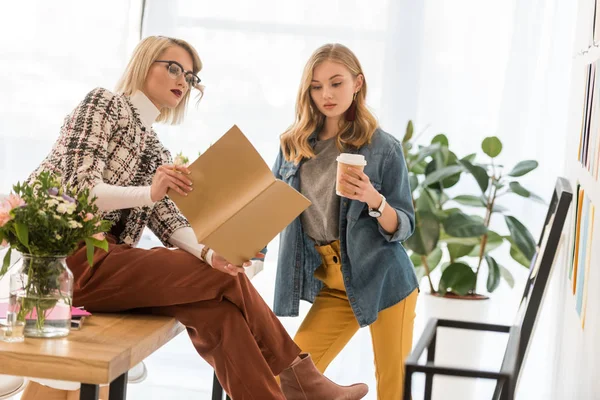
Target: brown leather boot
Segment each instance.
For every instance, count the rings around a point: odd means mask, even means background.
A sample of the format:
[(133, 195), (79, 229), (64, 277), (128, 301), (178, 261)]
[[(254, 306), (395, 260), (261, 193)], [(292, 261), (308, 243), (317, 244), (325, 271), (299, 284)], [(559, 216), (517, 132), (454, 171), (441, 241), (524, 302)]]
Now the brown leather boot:
[(281, 388), (287, 400), (358, 400), (363, 398), (368, 392), (368, 386), (362, 383), (349, 386), (342, 386), (338, 385), (327, 378), (320, 373), (315, 366), (309, 354), (303, 353), (299, 356), (301, 359), (287, 368), (279, 375), (281, 383)]

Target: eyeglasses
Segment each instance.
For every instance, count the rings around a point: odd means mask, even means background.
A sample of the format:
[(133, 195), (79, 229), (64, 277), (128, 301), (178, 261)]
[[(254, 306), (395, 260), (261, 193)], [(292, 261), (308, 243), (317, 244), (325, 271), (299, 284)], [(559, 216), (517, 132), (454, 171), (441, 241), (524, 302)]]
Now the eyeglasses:
[(195, 87), (197, 85), (201, 82), (200, 78), (191, 71), (185, 71), (182, 65), (176, 61), (162, 60), (157, 60), (154, 62), (162, 63), (166, 63), (169, 76), (173, 79), (177, 79), (181, 74), (184, 74), (185, 80), (191, 87)]

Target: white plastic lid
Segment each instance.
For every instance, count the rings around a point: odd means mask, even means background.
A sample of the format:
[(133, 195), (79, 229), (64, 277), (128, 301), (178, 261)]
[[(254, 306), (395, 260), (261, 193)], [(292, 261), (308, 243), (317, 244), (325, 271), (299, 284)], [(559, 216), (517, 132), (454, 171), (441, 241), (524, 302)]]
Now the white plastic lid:
[(337, 157), (336, 161), (346, 164), (351, 165), (361, 166), (365, 166), (367, 163), (364, 156), (360, 154), (345, 153), (342, 153)]

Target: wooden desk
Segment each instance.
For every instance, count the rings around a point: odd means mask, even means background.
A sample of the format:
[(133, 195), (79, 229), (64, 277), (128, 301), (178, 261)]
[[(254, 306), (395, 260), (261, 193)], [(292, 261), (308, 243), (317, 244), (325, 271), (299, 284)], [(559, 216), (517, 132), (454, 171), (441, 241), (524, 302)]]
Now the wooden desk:
[(144, 315), (118, 314), (96, 314), (87, 318), (81, 330), (73, 331), (66, 338), (48, 339), (27, 338), (21, 343), (8, 343), (0, 342), (0, 373), (3, 374), (81, 382), (81, 400), (98, 400), (99, 384), (110, 384), (110, 400), (121, 400), (126, 398), (127, 371), (143, 360), (184, 330), (183, 326), (173, 318)]

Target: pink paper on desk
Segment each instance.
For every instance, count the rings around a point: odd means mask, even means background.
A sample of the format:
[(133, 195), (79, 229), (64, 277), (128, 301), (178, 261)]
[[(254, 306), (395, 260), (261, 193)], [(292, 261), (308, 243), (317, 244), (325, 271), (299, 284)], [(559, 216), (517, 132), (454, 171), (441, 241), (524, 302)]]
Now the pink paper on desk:
[[(77, 317), (88, 316), (93, 315), (87, 311), (74, 307), (72, 307), (71, 310), (72, 317)], [(8, 308), (8, 303), (0, 303), (0, 318), (6, 318), (6, 316)]]

